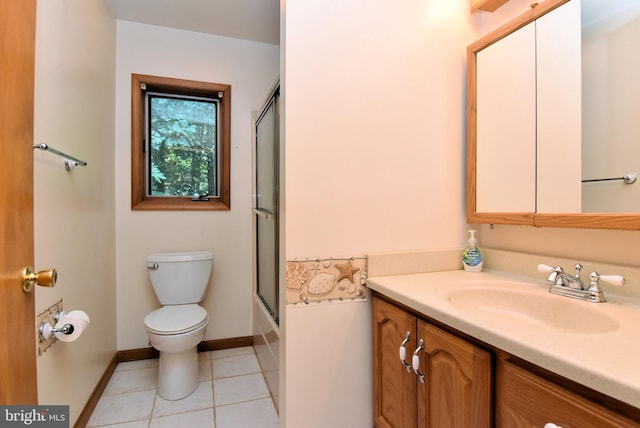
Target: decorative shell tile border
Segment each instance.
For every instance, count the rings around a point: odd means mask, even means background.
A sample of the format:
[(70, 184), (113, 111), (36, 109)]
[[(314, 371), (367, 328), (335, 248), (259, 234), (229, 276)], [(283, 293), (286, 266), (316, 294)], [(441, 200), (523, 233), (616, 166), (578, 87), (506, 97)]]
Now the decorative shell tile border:
[(356, 256), (345, 258), (322, 258), (287, 261), (286, 270), (286, 304), (308, 304), (312, 302), (355, 300), (366, 300), (367, 256)]

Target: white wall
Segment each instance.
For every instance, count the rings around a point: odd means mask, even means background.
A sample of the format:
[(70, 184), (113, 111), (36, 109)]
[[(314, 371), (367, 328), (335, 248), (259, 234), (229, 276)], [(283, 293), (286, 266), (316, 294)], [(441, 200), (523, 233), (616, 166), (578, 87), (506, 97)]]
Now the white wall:
[(65, 171), (62, 158), (38, 150), (34, 153), (35, 247), (35, 265), (36, 269), (57, 268), (59, 277), (57, 285), (52, 289), (36, 287), (36, 312), (42, 312), (62, 297), (65, 310), (82, 309), (91, 317), (91, 325), (75, 343), (57, 342), (37, 359), (38, 379), (38, 398), (40, 403), (70, 405), (71, 424), (76, 420), (116, 351), (114, 166), (115, 22), (101, 0), (74, 1), (39, 1), (37, 7), (34, 138), (36, 143), (44, 142), (89, 163), (87, 167), (78, 167), (70, 172)]
[[(251, 110), (258, 108), (279, 75), (279, 46), (119, 21), (117, 26), (116, 109), (116, 219), (117, 255), (116, 259), (118, 334), (118, 350), (148, 347), (148, 338), (143, 322), (144, 317), (159, 306), (150, 284), (145, 263), (146, 255), (153, 252), (207, 250), (214, 252), (213, 272), (207, 295), (202, 304), (207, 310), (210, 318), (205, 340), (246, 336), (251, 336), (252, 243), (251, 238)], [(130, 204), (130, 99), (131, 73), (136, 73), (230, 84), (232, 88), (231, 171), (231, 210), (216, 212), (131, 211)]]
[[(409, 0), (402, 4), (375, 2), (364, 7), (360, 1), (327, 2), (318, 0), (291, 0), (286, 2), (285, 34), (286, 162), (286, 258), (348, 256), (386, 250), (429, 249), (459, 247), (464, 241), (464, 133), (466, 46), (475, 38), (468, 0)], [(286, 412), (286, 427), (372, 427), (371, 311), (368, 303), (325, 303), (286, 309)]]

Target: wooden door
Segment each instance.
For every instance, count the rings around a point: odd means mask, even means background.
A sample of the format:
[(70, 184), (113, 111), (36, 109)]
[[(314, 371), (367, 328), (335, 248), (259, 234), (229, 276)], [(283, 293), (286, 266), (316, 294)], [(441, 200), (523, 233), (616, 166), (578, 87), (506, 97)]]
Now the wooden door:
[(3, 310), (0, 323), (0, 404), (37, 404), (35, 314), (33, 293), (24, 293), (21, 284), (22, 270), (25, 265), (32, 265), (34, 257), (33, 240), (33, 126), (36, 0), (1, 0), (0, 5), (0, 160), (0, 286), (0, 300)]
[(420, 352), (420, 371), (425, 374), (425, 383), (418, 383), (418, 428), (489, 428), (492, 424), (492, 393), (491, 354), (426, 322), (419, 320), (417, 330), (417, 340), (424, 339), (424, 352)]
[(399, 349), (408, 331), (410, 335), (410, 340), (405, 347), (407, 356), (406, 361), (410, 363), (412, 354), (415, 348), (416, 318), (401, 309), (378, 298), (373, 298), (373, 351), (374, 359), (373, 363), (374, 373), (374, 427), (379, 428), (411, 428), (417, 426), (416, 391), (416, 384), (417, 378), (412, 371), (407, 371), (399, 357)]

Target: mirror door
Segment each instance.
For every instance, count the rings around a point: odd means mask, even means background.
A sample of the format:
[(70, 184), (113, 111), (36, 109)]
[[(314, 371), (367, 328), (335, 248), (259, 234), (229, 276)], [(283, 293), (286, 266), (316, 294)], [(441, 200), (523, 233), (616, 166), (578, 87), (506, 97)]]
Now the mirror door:
[[(636, 191), (634, 163), (637, 159), (637, 109), (632, 108), (637, 97), (637, 79), (632, 78), (635, 57), (628, 55), (640, 34), (640, 0), (619, 0), (603, 2), (599, 0), (548, 0), (541, 3), (534, 3), (531, 9), (476, 42), (468, 47), (467, 168), (467, 221), (471, 223), (520, 224), (557, 227), (640, 230), (640, 209)], [(535, 74), (535, 154), (531, 160), (535, 168), (535, 189), (532, 210), (522, 206), (532, 186), (525, 179), (529, 176), (530, 165), (514, 170), (513, 165), (522, 165), (519, 152), (513, 150), (524, 139), (516, 133), (498, 143), (502, 129), (512, 129), (514, 123), (521, 123), (509, 116), (522, 107), (512, 109), (499, 104), (501, 99), (512, 100), (511, 92), (530, 93), (526, 84), (512, 86), (507, 79), (522, 79), (520, 65), (508, 63), (512, 59), (508, 54), (503, 68), (499, 67), (492, 74), (501, 76), (505, 81), (496, 85), (490, 96), (498, 100), (500, 116), (491, 122), (481, 123), (486, 112), (486, 101), (482, 99), (483, 71), (478, 69), (485, 49), (489, 52), (532, 23), (536, 25)], [(525, 180), (525, 186), (513, 185), (519, 180)], [(606, 33), (606, 44), (599, 36)], [(486, 147), (493, 147), (493, 151), (485, 152)], [(615, 27), (615, 36), (610, 30)], [(482, 141), (488, 135), (489, 141)]]

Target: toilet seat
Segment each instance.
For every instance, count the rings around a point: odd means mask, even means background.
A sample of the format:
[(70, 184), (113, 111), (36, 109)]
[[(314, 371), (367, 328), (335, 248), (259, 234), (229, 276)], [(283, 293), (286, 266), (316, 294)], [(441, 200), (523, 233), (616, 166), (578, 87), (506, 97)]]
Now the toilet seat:
[(196, 304), (189, 304), (185, 305), (177, 305), (165, 306), (150, 313), (145, 317), (144, 322), (146, 327), (149, 332), (161, 335), (175, 335), (191, 331), (206, 325), (208, 321), (207, 311), (203, 308)]

